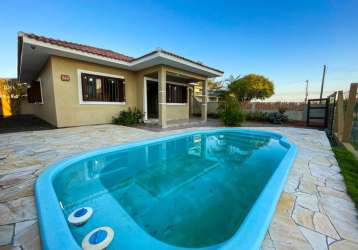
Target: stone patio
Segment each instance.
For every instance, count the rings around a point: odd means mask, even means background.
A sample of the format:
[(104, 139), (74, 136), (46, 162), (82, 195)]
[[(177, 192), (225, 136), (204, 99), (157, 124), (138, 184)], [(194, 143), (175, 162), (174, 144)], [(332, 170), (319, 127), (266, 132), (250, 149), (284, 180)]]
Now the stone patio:
[[(351, 200), (346, 193), (345, 186), (337, 162), (331, 149), (327, 138), (323, 132), (315, 130), (291, 128), (270, 128), (266, 127), (261, 129), (277, 131), (287, 136), (298, 148), (298, 154), (281, 197), (274, 216), (261, 249), (330, 249), (334, 250), (343, 249), (358, 249), (358, 228), (357, 213)], [(36, 211), (33, 194), (33, 185), (37, 177), (50, 163), (81, 152), (110, 145), (126, 143), (132, 141), (163, 136), (168, 134), (179, 133), (185, 130), (197, 130), (201, 128), (184, 129), (158, 132), (112, 125), (101, 125), (31, 132), (24, 132), (0, 135), (0, 249), (41, 249), (38, 231)]]

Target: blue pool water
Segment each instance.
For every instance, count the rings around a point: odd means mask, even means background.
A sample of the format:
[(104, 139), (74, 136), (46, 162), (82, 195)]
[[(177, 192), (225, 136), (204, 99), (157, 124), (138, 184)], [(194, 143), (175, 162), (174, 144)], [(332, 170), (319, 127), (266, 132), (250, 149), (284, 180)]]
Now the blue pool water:
[(238, 230), (290, 148), (289, 144), (281, 142), (281, 137), (263, 133), (254, 133), (226, 130), (220, 130), (215, 132), (190, 134), (101, 154), (97, 154), (74, 162), (56, 174), (53, 179), (53, 184), (56, 195), (64, 214), (65, 218), (75, 209), (88, 206), (94, 209), (93, 217), (82, 227), (68, 226), (79, 247), (84, 236), (96, 227), (109, 226), (113, 228), (115, 236), (108, 249), (167, 249), (194, 248), (217, 249), (233, 237)]

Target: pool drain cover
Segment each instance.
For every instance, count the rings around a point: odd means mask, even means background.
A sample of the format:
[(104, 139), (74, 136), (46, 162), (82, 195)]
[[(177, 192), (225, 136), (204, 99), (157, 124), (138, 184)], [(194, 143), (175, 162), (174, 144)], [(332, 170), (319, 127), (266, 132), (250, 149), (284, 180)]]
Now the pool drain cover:
[(93, 230), (85, 236), (85, 237), (82, 241), (82, 248), (85, 250), (100, 250), (104, 249), (110, 244), (113, 239), (114, 235), (114, 231), (109, 227), (100, 227)]
[(91, 217), (93, 213), (93, 209), (89, 207), (84, 207), (77, 209), (71, 213), (68, 217), (68, 221), (72, 224), (78, 226), (82, 225), (87, 222), (90, 217)]

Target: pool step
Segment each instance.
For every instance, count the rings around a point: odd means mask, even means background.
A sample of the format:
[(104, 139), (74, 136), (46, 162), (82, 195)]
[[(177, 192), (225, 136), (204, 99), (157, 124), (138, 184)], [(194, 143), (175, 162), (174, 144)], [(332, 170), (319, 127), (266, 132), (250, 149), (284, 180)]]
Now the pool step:
[(163, 162), (159, 162), (159, 163), (143, 171), (136, 176), (136, 183), (141, 186), (155, 197), (161, 197), (165, 196), (167, 192), (173, 192), (167, 190), (172, 190), (193, 178), (195, 176), (200, 176), (201, 173), (205, 173), (206, 169), (212, 168), (217, 162), (200, 157), (196, 156), (188, 155), (181, 155), (181, 156), (173, 158)]
[(177, 191), (183, 187), (184, 186), (189, 184), (193, 182), (197, 179), (203, 176), (214, 169), (220, 165), (219, 163), (215, 163), (205, 168), (200, 172), (190, 178), (185, 180), (177, 185), (173, 187), (166, 192), (160, 194), (158, 197), (160, 199), (164, 198), (169, 195)]

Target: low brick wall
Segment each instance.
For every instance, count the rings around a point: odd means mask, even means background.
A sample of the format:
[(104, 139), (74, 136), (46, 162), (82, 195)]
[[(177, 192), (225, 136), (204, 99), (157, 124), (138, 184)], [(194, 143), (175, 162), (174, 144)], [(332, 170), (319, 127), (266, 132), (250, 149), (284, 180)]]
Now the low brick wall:
[[(296, 121), (305, 121), (306, 119), (306, 112), (304, 111), (295, 111), (287, 110), (285, 113), (288, 117), (289, 120)], [(243, 109), (247, 112), (260, 112), (267, 113), (278, 112), (278, 109), (266, 110), (257, 110), (253, 111), (248, 109)]]
[(289, 120), (294, 121), (305, 121), (306, 119), (307, 110), (306, 108), (306, 104), (302, 102), (267, 102), (249, 102), (243, 104), (243, 109), (247, 112), (260, 112), (267, 113), (278, 112), (281, 108), (286, 110), (285, 114), (287, 115)]
[[(280, 108), (286, 109), (286, 113), (285, 113), (290, 121), (299, 121), (303, 122), (306, 121), (306, 117), (307, 111), (305, 103), (283, 103), (277, 102), (273, 103), (255, 102), (246, 103), (242, 104), (243, 110), (247, 112), (260, 112), (267, 113), (278, 112)], [(208, 115), (212, 115), (217, 113), (217, 109), (219, 104), (218, 102), (207, 102), (208, 111)], [(193, 110), (193, 114), (197, 115), (201, 115), (201, 103), (197, 101), (194, 101)]]
[(270, 110), (274, 112), (273, 110), (277, 110), (281, 108), (285, 109), (288, 111), (304, 111), (305, 109), (306, 104), (302, 102), (247, 102), (242, 104), (242, 107), (245, 109), (256, 111), (266, 110)]

